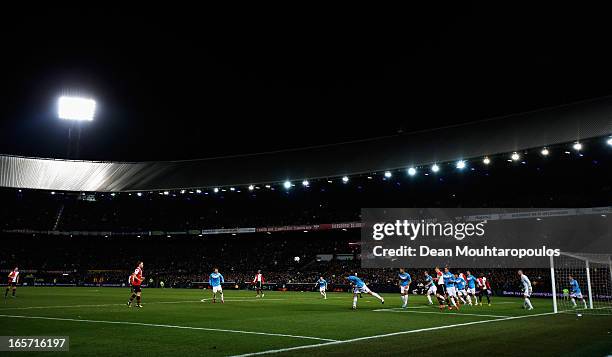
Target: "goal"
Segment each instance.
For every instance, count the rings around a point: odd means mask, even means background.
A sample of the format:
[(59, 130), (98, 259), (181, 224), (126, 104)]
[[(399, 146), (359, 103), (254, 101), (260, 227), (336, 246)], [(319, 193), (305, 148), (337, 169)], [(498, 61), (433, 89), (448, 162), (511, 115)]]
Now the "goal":
[[(557, 257), (551, 257), (551, 281), (554, 312), (568, 312), (573, 311), (583, 314), (599, 314), (612, 315), (612, 256), (600, 254), (564, 253)], [(571, 284), (572, 279), (576, 281), (579, 292)]]

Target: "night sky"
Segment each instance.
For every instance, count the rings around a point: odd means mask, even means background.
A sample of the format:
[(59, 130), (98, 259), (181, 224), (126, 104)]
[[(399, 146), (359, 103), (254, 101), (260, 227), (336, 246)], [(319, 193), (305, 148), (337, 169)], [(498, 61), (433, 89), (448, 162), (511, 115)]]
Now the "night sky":
[(333, 12), (329, 9), (231, 9), (181, 9), (179, 13), (146, 14), (122, 9), (73, 10), (3, 13), (0, 31), (0, 154), (61, 158), (66, 156), (68, 123), (57, 120), (55, 102), (62, 93), (78, 93), (97, 99), (99, 109), (94, 122), (83, 125), (80, 159), (136, 161), (201, 158), (334, 143), (467, 122), (612, 94), (611, 28), (604, 9), (511, 7), (500, 7), (455, 5), (436, 8), (371, 9), (364, 8)]

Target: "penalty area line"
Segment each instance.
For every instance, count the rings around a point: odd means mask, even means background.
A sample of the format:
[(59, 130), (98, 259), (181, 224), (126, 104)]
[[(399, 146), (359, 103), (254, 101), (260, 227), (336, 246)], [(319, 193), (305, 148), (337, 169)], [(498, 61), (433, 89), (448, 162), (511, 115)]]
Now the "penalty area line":
[(352, 339), (335, 341), (308, 345), (270, 350), (236, 355), (231, 357), (245, 357), (261, 355), (287, 352), (306, 349), (315, 348), (338, 345), (357, 342), (374, 339), (424, 332), (440, 330), (466, 326), (505, 321), (518, 319), (551, 315), (555, 314), (553, 311), (548, 313), (544, 313), (520, 316), (507, 317), (503, 318), (477, 321), (462, 323), (432, 327), (412, 330), (402, 331), (391, 333), (361, 337)]
[(46, 320), (58, 321), (77, 322), (124, 325), (130, 325), (150, 327), (168, 328), (205, 331), (216, 332), (221, 332), (241, 334), (261, 335), (266, 336), (283, 337), (299, 339), (317, 340), (322, 341), (337, 342), (338, 340), (317, 337), (285, 334), (249, 331), (226, 329), (199, 327), (175, 325), (159, 324), (135, 322), (123, 321), (91, 320), (87, 319), (78, 319), (54, 317), (33, 316), (17, 315), (8, 315), (0, 314), (0, 317), (11, 318)]

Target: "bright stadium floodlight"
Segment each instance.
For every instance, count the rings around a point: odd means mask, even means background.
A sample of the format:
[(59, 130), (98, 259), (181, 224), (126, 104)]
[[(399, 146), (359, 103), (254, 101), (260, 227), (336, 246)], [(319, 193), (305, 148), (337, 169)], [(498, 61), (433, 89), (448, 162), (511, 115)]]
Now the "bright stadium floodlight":
[(290, 189), (292, 186), (291, 182), (287, 180), (287, 181), (284, 182), (283, 185), (285, 189)]
[(304, 187), (308, 187), (309, 186), (309, 182), (308, 180), (304, 180), (303, 179), (302, 184)]
[(582, 148), (582, 144), (579, 142), (575, 142), (573, 146), (573, 149), (577, 151), (580, 151)]
[(385, 178), (390, 178), (392, 177), (392, 173), (389, 171), (385, 171), (384, 174)]
[(80, 121), (93, 121), (96, 108), (96, 102), (92, 99), (77, 97), (61, 96), (58, 100), (58, 115), (60, 119)]
[(414, 167), (410, 167), (407, 172), (408, 172), (408, 175), (413, 176), (415, 176), (417, 171), (416, 170)]
[(348, 184), (349, 178), (348, 176), (347, 176), (343, 176), (342, 178), (342, 182), (346, 184), (347, 182)]
[(520, 155), (516, 152), (514, 152), (511, 156), (511, 160), (514, 161), (518, 161), (520, 159)]
[(606, 141), (609, 146), (612, 146), (612, 137), (610, 137), (610, 139), (609, 137), (607, 141)]
[(248, 188), (249, 191), (253, 191), (255, 187), (253, 186), (255, 185), (249, 185)]
[(485, 157), (483, 160), (483, 162), (485, 165), (489, 165), (491, 162), (490, 158), (489, 157)]
[(432, 164), (431, 171), (435, 173), (439, 172), (440, 169), (438, 165), (436, 164), (434, 164), (433, 166)]
[(459, 169), (464, 169), (466, 166), (466, 164), (464, 160), (461, 160), (456, 163), (456, 168)]
[(544, 156), (548, 156), (550, 152), (549, 151), (545, 146), (541, 151), (541, 155)]

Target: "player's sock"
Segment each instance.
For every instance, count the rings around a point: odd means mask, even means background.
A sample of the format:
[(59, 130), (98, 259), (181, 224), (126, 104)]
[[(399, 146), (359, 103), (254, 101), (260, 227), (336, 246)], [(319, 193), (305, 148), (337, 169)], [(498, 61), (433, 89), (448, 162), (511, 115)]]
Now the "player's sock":
[(577, 306), (576, 302), (574, 298), (571, 298), (571, 301), (573, 305), (573, 307), (576, 307)]
[(456, 307), (457, 307), (457, 305), (455, 299), (452, 297), (450, 297), (450, 299), (452, 303), (453, 306)]
[(478, 304), (478, 298), (475, 294), (474, 296), (474, 301), (477, 306)]
[(141, 304), (141, 296), (136, 296), (137, 304), (137, 306), (140, 306)]
[(491, 303), (489, 295), (486, 296), (488, 303), (489, 305)]
[(5, 292), (5, 297), (7, 297), (9, 292), (9, 288), (7, 288)]
[(466, 304), (466, 302), (461, 295), (460, 297), (459, 295), (459, 298), (462, 303), (462, 304)]
[(134, 298), (135, 300), (136, 294), (132, 294), (129, 300), (130, 303), (133, 302)]
[(220, 294), (221, 302), (224, 303), (224, 296), (222, 292)]
[(582, 299), (582, 300), (584, 304), (584, 308), (587, 309), (587, 303), (585, 299)]
[(525, 303), (529, 309), (533, 309), (533, 307), (529, 298), (525, 298)]
[(378, 294), (374, 292), (371, 292), (371, 295), (375, 297), (381, 301), (382, 302), (384, 302), (384, 299)]
[(16, 289), (13, 289), (12, 294), (13, 297), (15, 297), (16, 293)]
[(433, 304), (431, 297), (432, 296), (428, 294), (427, 297), (429, 304)]
[(354, 294), (352, 307), (355, 309), (357, 306), (357, 302), (358, 298), (356, 294), (355, 296)]
[(324, 299), (326, 299), (326, 292), (324, 292), (323, 295)]
[(472, 301), (470, 295), (468, 295), (466, 296), (468, 304), (471, 305), (472, 305)]

